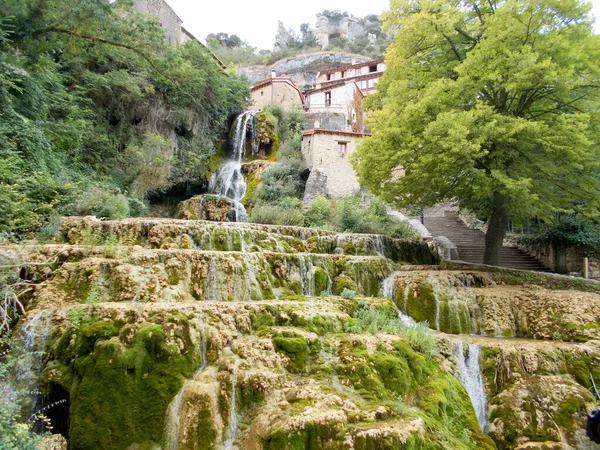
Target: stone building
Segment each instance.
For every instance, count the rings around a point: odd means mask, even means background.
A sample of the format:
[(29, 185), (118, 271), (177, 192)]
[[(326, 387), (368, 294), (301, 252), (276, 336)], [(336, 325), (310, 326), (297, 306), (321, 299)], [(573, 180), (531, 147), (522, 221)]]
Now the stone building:
[(304, 100), (309, 130), (304, 132), (302, 138), (302, 153), (310, 172), (306, 188), (305, 203), (310, 203), (318, 192), (335, 198), (348, 195), (360, 189), (356, 174), (348, 159), (355, 150), (360, 139), (369, 134), (365, 126), (365, 117), (362, 107), (363, 97), (376, 90), (376, 84), (386, 68), (384, 60), (375, 60), (320, 72), (316, 76), (316, 86), (306, 91)]
[(184, 40), (182, 28), (182, 21), (170, 6), (163, 0), (134, 0), (134, 9), (139, 13), (157, 18), (165, 32), (165, 37), (168, 44), (175, 45), (180, 43)]
[(359, 140), (366, 134), (342, 131), (311, 129), (302, 132), (302, 155), (310, 171), (309, 177), (306, 184), (305, 203), (310, 203), (318, 193), (335, 198), (342, 197), (361, 189), (354, 170), (348, 159), (355, 151)]
[(224, 71), (227, 67), (206, 47), (190, 32), (182, 26), (183, 21), (164, 0), (134, 0), (133, 6), (134, 10), (144, 15), (157, 18), (161, 26), (165, 32), (165, 40), (170, 45), (177, 45), (182, 44), (188, 41), (193, 40), (197, 42), (208, 50), (211, 56), (219, 65)]
[(273, 76), (251, 84), (251, 95), (252, 103), (249, 109), (255, 110), (262, 109), (266, 106), (275, 104), (280, 106), (285, 110), (289, 110), (295, 107), (302, 108), (304, 104), (304, 99), (302, 94), (298, 87), (293, 83), (290, 77), (286, 76)]
[(305, 203), (309, 203), (320, 193), (335, 198), (339, 198), (360, 190), (356, 174), (348, 158), (356, 149), (358, 142), (369, 133), (365, 126), (365, 117), (362, 107), (362, 102), (365, 96), (376, 90), (376, 84), (386, 68), (384, 60), (367, 61), (330, 68), (302, 76), (304, 80), (314, 80), (314, 83), (300, 87), (287, 75), (269, 77), (251, 84), (251, 92), (252, 104), (249, 109), (258, 110), (270, 105), (277, 105), (287, 110), (297, 107), (303, 107), (306, 113), (307, 131), (302, 132), (302, 154), (310, 173), (306, 184)]

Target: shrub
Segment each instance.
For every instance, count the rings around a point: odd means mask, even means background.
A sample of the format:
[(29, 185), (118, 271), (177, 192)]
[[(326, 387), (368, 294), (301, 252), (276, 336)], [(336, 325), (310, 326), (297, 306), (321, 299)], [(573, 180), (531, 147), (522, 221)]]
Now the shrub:
[(104, 217), (110, 219), (118, 219), (127, 217), (129, 214), (129, 201), (124, 195), (118, 192), (113, 192), (104, 189), (100, 186), (93, 186), (80, 196), (74, 208), (74, 213), (78, 215), (95, 215), (98, 217)]
[(355, 298), (357, 294), (358, 293), (354, 290), (348, 289), (349, 288), (344, 288), (340, 294), (343, 298), (349, 299), (351, 300)]
[(173, 145), (169, 140), (159, 135), (147, 133), (144, 137), (140, 145), (129, 145), (120, 157), (120, 168), (123, 173), (125, 183), (130, 186), (131, 192), (137, 197), (141, 199), (145, 198), (148, 193), (159, 191), (168, 188), (171, 184), (170, 177), (174, 159)]
[(281, 225), (302, 226), (304, 222), (304, 217), (301, 210), (295, 209), (285, 208), (279, 205), (271, 205), (263, 203), (259, 203), (253, 208), (250, 217), (250, 222), (256, 223), (267, 224)]
[(312, 227), (324, 227), (329, 224), (332, 216), (332, 209), (329, 201), (322, 195), (318, 194), (316, 199), (314, 200), (305, 213), (305, 226)]
[(360, 233), (366, 231), (366, 225), (364, 216), (361, 210), (360, 199), (358, 196), (349, 196), (338, 201), (337, 210), (337, 222), (339, 231)]
[(279, 202), (279, 206), (286, 210), (293, 209), (297, 209), (297, 210), (302, 208), (303, 204), (302, 200), (299, 199), (295, 197), (285, 197)]
[(258, 196), (261, 200), (274, 203), (285, 197), (301, 197), (304, 189), (304, 183), (300, 175), (304, 168), (303, 162), (294, 160), (287, 160), (284, 162), (275, 164), (265, 171), (262, 177), (263, 183), (262, 187), (258, 191)]
[(143, 201), (137, 198), (133, 198), (129, 197), (128, 199), (129, 215), (132, 217), (140, 217), (146, 215), (148, 211), (148, 205)]
[(295, 143), (292, 141), (285, 141), (279, 149), (277, 154), (277, 158), (279, 162), (283, 163), (289, 160), (295, 160), (302, 161), (302, 156), (298, 148), (295, 147)]

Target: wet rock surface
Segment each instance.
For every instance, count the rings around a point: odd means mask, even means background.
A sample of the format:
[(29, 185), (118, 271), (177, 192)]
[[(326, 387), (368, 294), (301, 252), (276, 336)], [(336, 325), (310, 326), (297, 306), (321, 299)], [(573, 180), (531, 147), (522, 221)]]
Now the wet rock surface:
[[(459, 270), (438, 265), (430, 241), (400, 241), (373, 235), (357, 235), (294, 227), (162, 219), (132, 219), (112, 221), (76, 217), (63, 219), (53, 242), (1, 246), (0, 255), (33, 284), (22, 300), (28, 311), (13, 330), (16, 337), (24, 332), (44, 336), (38, 383), (45, 399), (63, 396), (68, 403), (68, 426), (63, 430), (70, 449), (389, 449), (410, 448), (447, 449), (587, 448), (582, 433), (585, 415), (594, 405), (590, 380), (600, 380), (600, 343), (597, 331), (599, 295), (592, 286), (550, 278), (520, 279), (508, 271)], [(480, 377), (479, 397), (484, 397), (484, 406), (475, 401), (464, 377)], [(429, 328), (406, 320), (406, 314), (429, 323)], [(487, 416), (484, 428), (477, 421)]]

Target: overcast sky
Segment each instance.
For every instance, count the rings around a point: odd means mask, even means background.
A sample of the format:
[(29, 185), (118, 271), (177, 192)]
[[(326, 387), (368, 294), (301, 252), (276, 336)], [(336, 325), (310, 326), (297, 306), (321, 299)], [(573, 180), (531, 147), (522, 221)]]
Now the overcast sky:
[[(208, 34), (222, 32), (236, 35), (258, 49), (272, 49), (278, 21), (282, 21), (286, 28), (291, 28), (298, 32), (301, 23), (309, 23), (313, 28), (315, 24), (315, 15), (325, 9), (345, 11), (358, 17), (363, 17), (370, 14), (379, 14), (384, 10), (388, 8), (389, 0), (306, 0), (296, 1), (274, 0), (166, 0), (183, 21), (183, 26), (203, 42)], [(600, 0), (592, 0), (594, 7), (593, 13), (596, 17), (600, 17)], [(596, 33), (600, 32), (600, 24), (596, 21)]]

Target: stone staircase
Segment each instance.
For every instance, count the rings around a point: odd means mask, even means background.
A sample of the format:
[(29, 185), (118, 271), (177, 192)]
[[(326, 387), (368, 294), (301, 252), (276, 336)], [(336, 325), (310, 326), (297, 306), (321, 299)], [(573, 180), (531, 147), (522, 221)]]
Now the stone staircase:
[[(485, 244), (485, 237), (483, 232), (468, 227), (459, 219), (456, 213), (447, 211), (442, 215), (425, 215), (424, 224), (433, 237), (444, 236), (448, 238), (457, 247), (460, 261), (481, 264), (483, 263)], [(501, 251), (499, 266), (516, 269), (548, 272), (549, 270), (538, 260), (517, 248), (511, 247), (503, 247)]]

